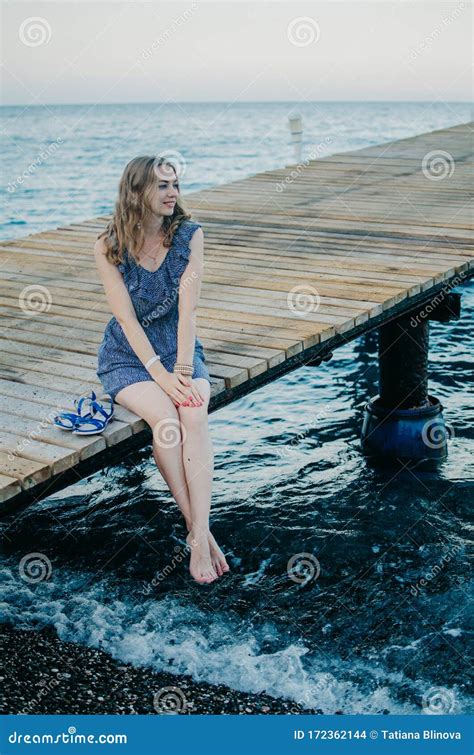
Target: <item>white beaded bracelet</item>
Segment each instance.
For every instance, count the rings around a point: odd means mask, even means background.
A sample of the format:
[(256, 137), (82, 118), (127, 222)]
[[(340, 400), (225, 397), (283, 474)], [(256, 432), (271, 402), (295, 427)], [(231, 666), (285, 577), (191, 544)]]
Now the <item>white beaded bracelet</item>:
[(145, 365), (146, 370), (147, 369), (155, 362), (160, 360), (160, 356), (159, 355), (155, 355), (149, 359)]

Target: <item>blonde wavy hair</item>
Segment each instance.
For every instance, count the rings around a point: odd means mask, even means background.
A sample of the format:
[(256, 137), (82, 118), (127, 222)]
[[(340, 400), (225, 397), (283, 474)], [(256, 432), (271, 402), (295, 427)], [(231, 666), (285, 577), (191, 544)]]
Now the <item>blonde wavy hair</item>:
[[(106, 246), (106, 258), (112, 263), (117, 265), (124, 261), (124, 252), (126, 248), (135, 260), (145, 241), (143, 227), (152, 210), (149, 200), (150, 194), (158, 179), (157, 170), (162, 164), (171, 167), (177, 176), (175, 167), (166, 157), (146, 156), (140, 156), (132, 159), (126, 166), (119, 183), (118, 197), (115, 204), (115, 211), (105, 230), (97, 238), (103, 238)], [(166, 248), (171, 246), (174, 234), (183, 221), (191, 218), (191, 214), (185, 211), (178, 196), (172, 217), (164, 216), (163, 223), (164, 238), (163, 243)]]

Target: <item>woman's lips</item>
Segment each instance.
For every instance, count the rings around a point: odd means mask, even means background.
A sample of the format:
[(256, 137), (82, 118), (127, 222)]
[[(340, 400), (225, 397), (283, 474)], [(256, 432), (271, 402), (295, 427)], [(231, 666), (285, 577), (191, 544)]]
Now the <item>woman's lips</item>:
[(172, 206), (176, 204), (176, 202), (175, 201), (171, 201), (169, 202), (165, 202), (163, 203), (169, 206)]

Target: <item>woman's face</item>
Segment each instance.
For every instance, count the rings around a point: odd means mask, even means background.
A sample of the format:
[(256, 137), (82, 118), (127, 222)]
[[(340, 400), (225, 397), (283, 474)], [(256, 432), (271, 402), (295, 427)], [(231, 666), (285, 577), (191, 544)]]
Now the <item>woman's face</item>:
[(179, 182), (174, 169), (169, 165), (163, 164), (155, 168), (155, 172), (157, 177), (157, 181), (150, 194), (150, 202), (154, 212), (159, 215), (170, 216), (173, 214), (179, 192)]

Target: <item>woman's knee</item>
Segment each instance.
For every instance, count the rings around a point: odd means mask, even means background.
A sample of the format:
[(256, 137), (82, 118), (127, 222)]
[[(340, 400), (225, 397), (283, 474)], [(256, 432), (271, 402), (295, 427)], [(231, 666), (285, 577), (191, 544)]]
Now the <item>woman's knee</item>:
[(207, 425), (208, 419), (208, 413), (207, 402), (205, 402), (200, 406), (178, 406), (178, 411), (180, 420), (186, 429), (199, 428)]
[(161, 397), (157, 401), (155, 396), (147, 407), (145, 420), (149, 425), (153, 433), (153, 437), (158, 444), (164, 447), (169, 447), (168, 443), (174, 444), (174, 440), (176, 437), (176, 444), (180, 441), (180, 419), (176, 408), (172, 400), (167, 395), (165, 400)]
[(150, 381), (133, 384), (121, 390), (116, 397), (116, 402), (138, 415), (148, 423), (152, 429), (156, 424), (162, 420), (167, 421), (179, 421), (177, 410), (172, 400), (163, 390), (160, 386)]

